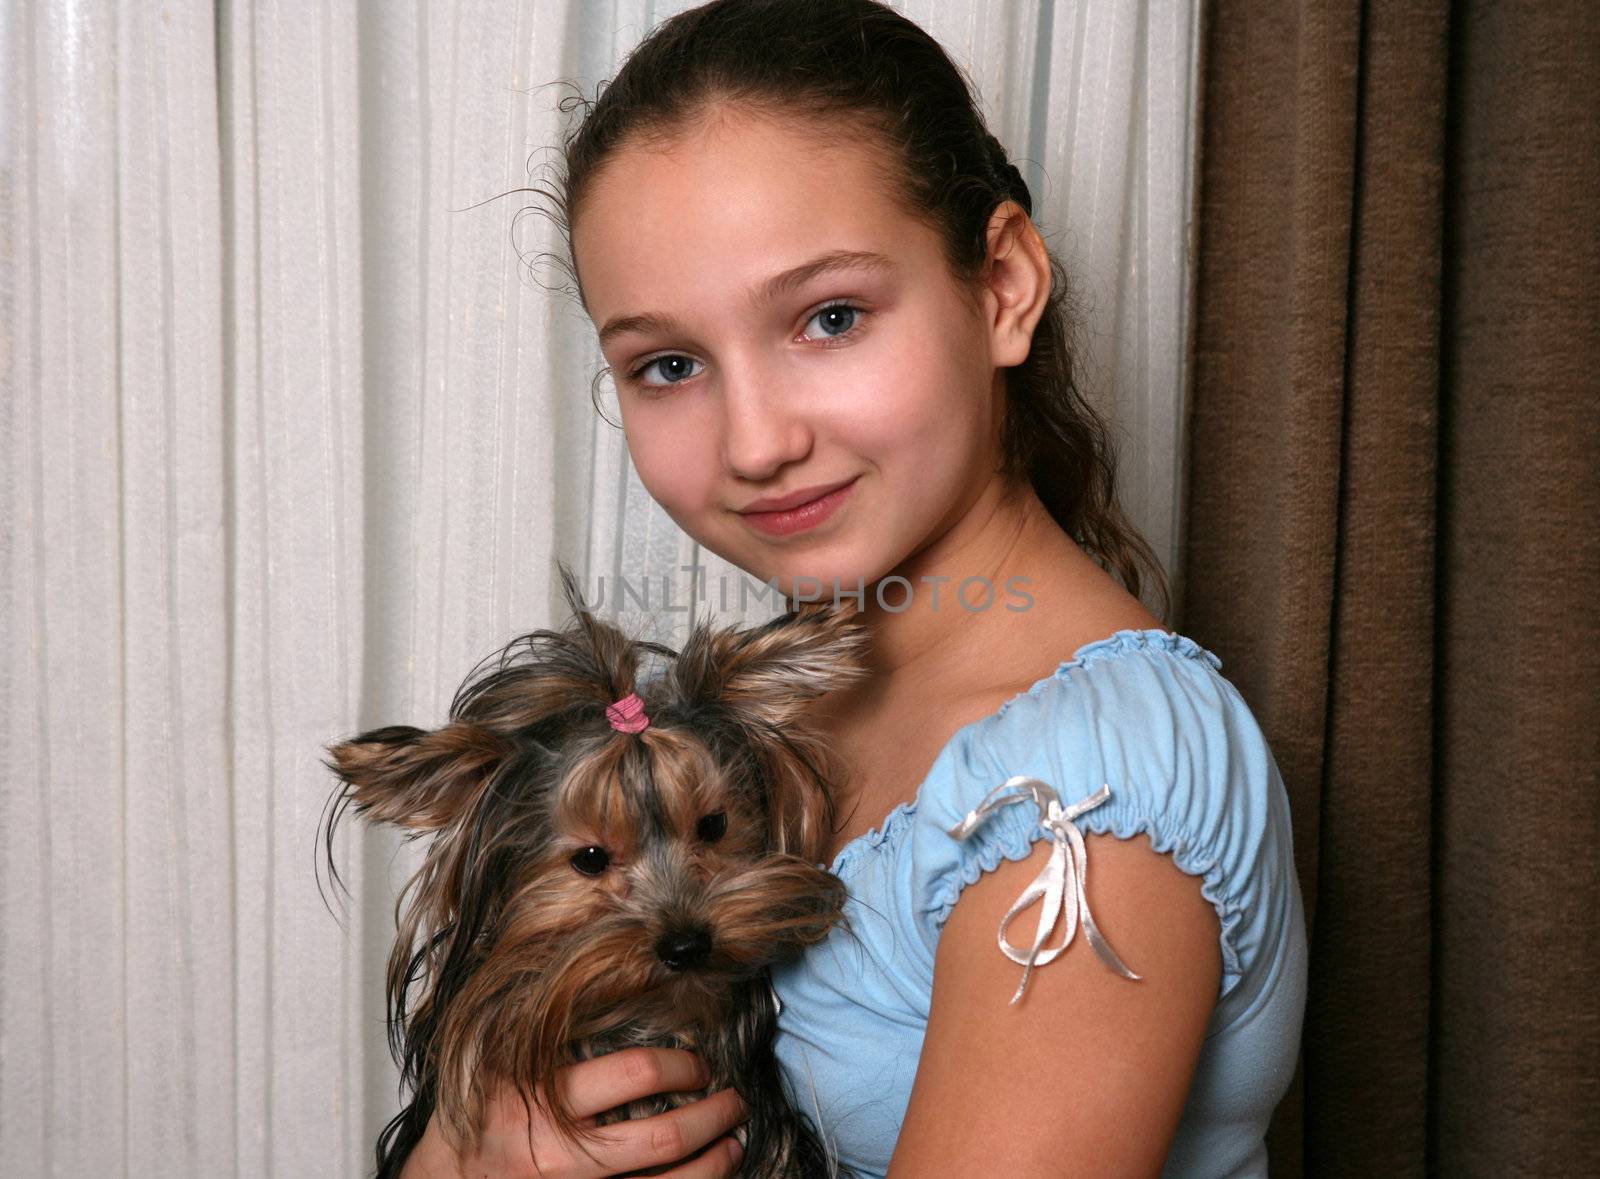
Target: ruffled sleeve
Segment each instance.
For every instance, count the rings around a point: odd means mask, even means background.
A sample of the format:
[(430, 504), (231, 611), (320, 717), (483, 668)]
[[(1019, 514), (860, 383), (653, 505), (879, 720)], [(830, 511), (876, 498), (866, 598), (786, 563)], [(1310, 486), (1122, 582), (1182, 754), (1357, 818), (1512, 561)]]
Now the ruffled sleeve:
[[(1287, 796), (1277, 767), (1249, 707), (1219, 671), (1221, 661), (1186, 638), (1155, 630), (1125, 632), (1093, 647), (951, 743), (908, 818), (907, 852), (919, 966), (930, 977), (940, 932), (963, 889), (1004, 860), (1026, 859), (1034, 841), (1047, 836), (1033, 800), (997, 808), (977, 823), (964, 840), (950, 834), (999, 785), (1020, 774), (1049, 785), (1065, 809), (1084, 802), (1086, 808), (1072, 819), (1081, 835), (1110, 832), (1124, 840), (1144, 831), (1157, 852), (1170, 853), (1179, 869), (1202, 880), (1202, 894), (1217, 910), (1221, 928), (1222, 974), (1218, 1012), (1223, 1024), (1238, 1018), (1268, 983), (1290, 940), (1299, 909)], [(1023, 951), (1032, 945), (1041, 906), (1036, 902), (1018, 915), (1006, 939)], [(1064, 954), (1094, 954), (1086, 928), (1080, 923)], [(1100, 928), (1113, 951), (1119, 946), (1117, 928)], [(1046, 944), (1059, 944), (1065, 912)], [(1082, 869), (1092, 879), (1095, 868), (1091, 849)], [(1104, 786), (1109, 796), (1088, 804)]]

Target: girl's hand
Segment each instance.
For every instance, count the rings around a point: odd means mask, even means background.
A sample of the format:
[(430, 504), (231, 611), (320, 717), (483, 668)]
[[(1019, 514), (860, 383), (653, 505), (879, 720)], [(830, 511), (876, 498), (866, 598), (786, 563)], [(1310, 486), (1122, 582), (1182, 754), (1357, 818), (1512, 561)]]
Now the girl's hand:
[[(736, 1173), (743, 1151), (728, 1132), (750, 1112), (731, 1087), (659, 1115), (599, 1127), (594, 1143), (570, 1142), (553, 1127), (539, 1108), (530, 1113), (509, 1083), (494, 1093), (477, 1153), (465, 1157), (456, 1155), (442, 1138), (435, 1115), (406, 1162), (401, 1179), (596, 1179), (639, 1172), (674, 1179), (723, 1179)], [(709, 1082), (705, 1063), (688, 1051), (663, 1048), (628, 1048), (557, 1069), (556, 1088), (585, 1126), (595, 1126), (594, 1115), (626, 1102), (656, 1093), (698, 1089)]]

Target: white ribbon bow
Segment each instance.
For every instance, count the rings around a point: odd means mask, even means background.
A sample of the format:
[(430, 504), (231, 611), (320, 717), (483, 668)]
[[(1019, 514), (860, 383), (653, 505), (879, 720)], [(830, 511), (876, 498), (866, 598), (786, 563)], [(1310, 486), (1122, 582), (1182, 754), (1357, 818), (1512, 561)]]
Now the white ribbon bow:
[[(1032, 967), (1049, 964), (1073, 941), (1080, 918), (1091, 946), (1109, 968), (1129, 979), (1139, 980), (1110, 947), (1092, 918), (1086, 896), (1086, 853), (1082, 835), (1072, 820), (1110, 798), (1109, 785), (1064, 809), (1053, 787), (1038, 779), (1017, 774), (994, 789), (960, 822), (947, 832), (959, 841), (966, 838), (991, 814), (1007, 805), (1034, 800), (1041, 814), (1040, 823), (1054, 842), (1048, 863), (1014, 903), (999, 925), (998, 946), (1009, 959), (1025, 967), (1021, 982), (1010, 1001), (1013, 1005), (1022, 998)], [(1033, 946), (1024, 954), (1005, 939), (1008, 926), (1021, 911), (1040, 896), (1044, 898)], [(1040, 952), (1064, 909), (1067, 921), (1065, 937), (1060, 945)], [(1025, 792), (1005, 794), (1014, 787)]]

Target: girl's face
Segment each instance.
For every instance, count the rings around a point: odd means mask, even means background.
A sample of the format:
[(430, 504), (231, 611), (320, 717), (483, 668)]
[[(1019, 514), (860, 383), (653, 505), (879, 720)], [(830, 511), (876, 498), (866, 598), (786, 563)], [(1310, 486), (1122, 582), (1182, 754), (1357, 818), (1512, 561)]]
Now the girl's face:
[[(798, 575), (852, 588), (900, 569), (958, 522), (996, 475), (1002, 387), (984, 316), (990, 300), (965, 301), (947, 270), (938, 237), (879, 191), (867, 138), (841, 125), (835, 137), (727, 112), (663, 148), (625, 147), (598, 172), (573, 227), (573, 251), (586, 303), (614, 376), (630, 455), (646, 489), (684, 531), (719, 556), (789, 594)], [(821, 521), (748, 514), (755, 502), (847, 486)]]

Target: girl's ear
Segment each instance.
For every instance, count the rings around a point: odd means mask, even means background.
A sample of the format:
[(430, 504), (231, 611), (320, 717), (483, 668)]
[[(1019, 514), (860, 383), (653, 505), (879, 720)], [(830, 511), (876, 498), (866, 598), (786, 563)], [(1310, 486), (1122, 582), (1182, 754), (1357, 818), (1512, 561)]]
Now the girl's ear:
[(1034, 331), (1046, 308), (1052, 289), (1053, 277), (1047, 249), (1035, 225), (1020, 204), (1006, 200), (993, 212), (987, 233), (988, 257), (985, 268), (984, 304), (989, 310), (990, 350), (996, 367), (1010, 367), (1024, 363), (1030, 353)]
[(502, 741), (478, 725), (458, 721), (432, 732), (406, 726), (392, 726), (374, 730), (329, 747), (332, 760), (325, 763), (347, 784), (346, 795), (363, 817), (418, 830), (434, 830), (451, 824), (479, 794), (508, 751)]

